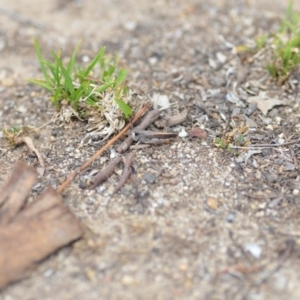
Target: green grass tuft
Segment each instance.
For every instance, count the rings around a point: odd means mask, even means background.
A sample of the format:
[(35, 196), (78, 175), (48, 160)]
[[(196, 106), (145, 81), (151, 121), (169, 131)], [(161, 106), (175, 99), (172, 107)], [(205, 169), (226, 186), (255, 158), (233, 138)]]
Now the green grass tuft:
[(283, 83), (295, 69), (300, 63), (300, 29), (299, 24), (300, 18), (299, 14), (293, 10), (293, 3), (291, 2), (288, 7), (285, 18), (282, 22), (278, 33), (274, 34), (271, 45), (271, 55), (272, 57), (270, 62), (268, 62), (266, 67), (271, 76), (277, 80), (279, 84)]
[[(127, 95), (128, 88), (125, 84), (127, 73), (126, 69), (118, 68), (116, 59), (110, 59), (105, 56), (105, 46), (101, 49), (90, 63), (83, 69), (76, 66), (76, 57), (80, 44), (77, 45), (67, 65), (63, 64), (60, 50), (58, 53), (52, 52), (53, 62), (45, 60), (42, 54), (39, 42), (35, 38), (34, 43), (35, 50), (43, 75), (44, 79), (29, 79), (30, 82), (42, 87), (51, 92), (51, 99), (57, 109), (60, 109), (66, 102), (82, 118), (88, 118), (91, 114), (94, 115), (93, 110), (101, 110), (102, 106), (101, 101), (105, 96), (106, 93), (111, 93), (113, 99), (123, 113), (126, 118), (129, 118), (133, 112), (131, 108), (123, 99)], [(95, 79), (92, 75), (97, 64), (100, 68), (99, 77)]]

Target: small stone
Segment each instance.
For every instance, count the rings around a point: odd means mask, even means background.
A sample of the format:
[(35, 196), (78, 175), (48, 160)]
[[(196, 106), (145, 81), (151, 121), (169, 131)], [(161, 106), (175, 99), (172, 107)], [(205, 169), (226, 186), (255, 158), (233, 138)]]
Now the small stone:
[(39, 174), (39, 175), (41, 178), (44, 174), (45, 168), (41, 167), (37, 167), (36, 169), (38, 174)]
[(217, 52), (216, 55), (217, 58), (219, 62), (223, 64), (224, 63), (227, 61), (227, 57), (221, 52)]
[(51, 269), (46, 270), (43, 274), (44, 278), (48, 278), (52, 276), (54, 273), (55, 272)]
[(93, 137), (91, 138), (93, 142), (99, 141), (100, 139), (100, 135), (95, 134), (91, 136)]
[(293, 195), (296, 196), (298, 196), (300, 192), (299, 189), (294, 189), (293, 191)]
[(184, 138), (188, 136), (188, 134), (185, 129), (186, 128), (182, 128), (178, 135), (179, 137)]
[(247, 251), (252, 254), (255, 258), (260, 258), (262, 251), (261, 247), (255, 243), (246, 243), (244, 247), (246, 251)]
[(82, 60), (82, 62), (86, 63), (90, 62), (90, 57), (87, 55), (83, 55)]
[(285, 163), (284, 161), (284, 171), (293, 171), (295, 169), (295, 165), (292, 163), (286, 161)]
[(133, 21), (128, 22), (124, 23), (124, 27), (127, 31), (131, 31), (130, 32), (135, 30), (137, 27), (137, 23)]
[(84, 189), (86, 188), (86, 182), (84, 181), (80, 181), (79, 186), (79, 188)]
[(32, 188), (33, 191), (38, 192), (42, 190), (42, 186), (41, 183), (36, 183)]
[(15, 82), (13, 78), (3, 78), (1, 81), (1, 85), (5, 87), (9, 87), (13, 86)]
[(218, 208), (219, 205), (217, 200), (215, 198), (209, 197), (206, 202), (208, 207), (209, 207), (209, 208), (214, 210)]
[(149, 183), (151, 184), (155, 183), (156, 177), (154, 174), (150, 173), (145, 173), (142, 178), (142, 180), (144, 180)]
[(17, 110), (18, 110), (19, 113), (26, 113), (27, 112), (27, 108), (25, 106), (21, 105), (20, 105)]
[(88, 268), (85, 270), (86, 276), (89, 280), (94, 282), (95, 280), (96, 282), (96, 273), (92, 268)]
[(231, 223), (234, 222), (235, 217), (235, 213), (233, 212), (229, 212), (226, 218), (227, 222)]
[(51, 131), (51, 135), (55, 137), (59, 135), (60, 131), (61, 130), (56, 128)]
[(152, 65), (153, 65), (157, 64), (158, 60), (158, 58), (156, 57), (150, 57), (148, 60), (149, 64)]
[(277, 180), (277, 175), (273, 173), (268, 173), (266, 177), (267, 177), (267, 181), (270, 183), (276, 182)]
[(121, 280), (122, 282), (122, 284), (127, 285), (132, 285), (134, 282), (134, 278), (132, 276), (128, 275), (124, 275)]
[(180, 263), (182, 264), (179, 264), (178, 269), (183, 272), (186, 272), (189, 268), (188, 264), (184, 263)]

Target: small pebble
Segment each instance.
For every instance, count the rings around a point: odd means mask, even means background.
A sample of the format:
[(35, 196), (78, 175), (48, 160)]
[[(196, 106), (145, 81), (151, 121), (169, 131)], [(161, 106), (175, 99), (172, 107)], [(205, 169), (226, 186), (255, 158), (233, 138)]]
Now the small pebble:
[(54, 273), (55, 272), (51, 269), (46, 270), (43, 274), (44, 278), (48, 278), (52, 276)]
[(18, 112), (21, 113), (26, 113), (27, 112), (27, 108), (25, 106), (21, 105), (18, 107)]
[(226, 218), (227, 222), (231, 223), (234, 222), (235, 218), (235, 213), (234, 212), (230, 212), (228, 213)]
[(277, 175), (273, 173), (268, 173), (266, 177), (267, 177), (267, 181), (270, 183), (276, 182), (277, 178)]
[(124, 24), (124, 28), (128, 31), (130, 31), (130, 32), (135, 30), (137, 27), (137, 23), (133, 21), (129, 21), (131, 22), (127, 22)]
[(188, 134), (185, 129), (186, 128), (182, 128), (178, 135), (179, 137), (184, 138), (188, 136)]
[(86, 182), (84, 181), (80, 181), (79, 186), (79, 188), (84, 189), (86, 188)]
[(206, 202), (208, 207), (209, 207), (209, 208), (214, 210), (218, 208), (219, 205), (217, 200), (215, 198), (209, 197)]
[(155, 183), (156, 177), (154, 174), (150, 173), (145, 173), (143, 176), (142, 180), (144, 180), (149, 183), (151, 184)]
[(13, 86), (15, 82), (13, 78), (5, 78), (1, 79), (1, 85), (5, 87), (11, 87)]
[(100, 136), (96, 134), (94, 134), (94, 136), (93, 134), (91, 138), (93, 142), (99, 141), (100, 140)]
[(128, 275), (124, 275), (121, 280), (122, 282), (122, 284), (127, 285), (132, 285), (134, 282), (134, 278), (132, 276)]
[(254, 243), (248, 243), (244, 245), (245, 250), (251, 253), (252, 256), (256, 258), (260, 258), (262, 251), (261, 247), (258, 244)]

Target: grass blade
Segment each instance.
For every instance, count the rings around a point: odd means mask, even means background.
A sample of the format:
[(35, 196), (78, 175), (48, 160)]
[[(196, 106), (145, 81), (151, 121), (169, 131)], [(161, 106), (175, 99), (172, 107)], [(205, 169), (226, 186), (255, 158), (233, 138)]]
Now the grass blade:
[(96, 92), (100, 93), (104, 91), (110, 87), (114, 85), (114, 82), (110, 82), (103, 84), (103, 85), (96, 89)]
[(46, 89), (50, 91), (54, 91), (53, 90), (52, 86), (47, 83), (46, 81), (37, 79), (28, 79), (29, 82), (33, 84), (37, 85)]
[(39, 43), (37, 39), (34, 39), (34, 45), (36, 53), (37, 56), (39, 61), (42, 72), (44, 76), (45, 80), (49, 85), (51, 84), (49, 76), (47, 72), (47, 70), (44, 64), (44, 60), (42, 55)]
[(62, 64), (62, 63), (58, 56), (54, 53), (53, 54), (56, 60), (56, 62), (60, 70), (65, 81), (64, 82), (65, 90), (71, 94), (69, 95), (73, 98), (75, 90), (72, 79), (71, 78), (67, 71)]
[(116, 81), (117, 84), (121, 84), (126, 78), (127, 74), (127, 70), (123, 69), (120, 69), (117, 76)]
[(103, 57), (105, 53), (106, 48), (104, 46), (98, 53), (96, 56), (88, 66), (84, 71), (83, 69), (82, 76), (85, 77), (86, 77), (95, 66)]
[(124, 114), (126, 118), (128, 118), (132, 115), (133, 111), (130, 106), (123, 101), (119, 99), (115, 99), (116, 102), (119, 107)]
[(72, 55), (68, 65), (67, 67), (67, 71), (70, 76), (71, 74), (71, 73), (74, 68), (75, 62), (76, 60), (76, 56), (81, 43), (80, 41), (76, 46), (74, 51)]

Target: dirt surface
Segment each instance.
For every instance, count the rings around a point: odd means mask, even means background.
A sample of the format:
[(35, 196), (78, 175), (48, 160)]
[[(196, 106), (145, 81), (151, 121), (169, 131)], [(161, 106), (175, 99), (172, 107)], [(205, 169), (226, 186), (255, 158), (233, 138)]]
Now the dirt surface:
[[(176, 104), (169, 113), (175, 114), (185, 108), (189, 110), (187, 121), (169, 130), (177, 131), (199, 126), (207, 131), (206, 141), (195, 138), (177, 138), (173, 143), (134, 151), (135, 180), (131, 179), (117, 194), (113, 194), (121, 169), (95, 191), (84, 189), (93, 170), (98, 170), (114, 155), (115, 145), (71, 184), (64, 194), (65, 203), (84, 224), (86, 233), (83, 239), (60, 251), (41, 263), (30, 277), (7, 288), (1, 292), (0, 298), (5, 300), (26, 299), (265, 299), (300, 299), (299, 277), (300, 271), (299, 221), (300, 212), (299, 143), (244, 151), (238, 157), (218, 149), (213, 144), (214, 138), (246, 126), (253, 128), (246, 134), (251, 143), (274, 144), (299, 139), (300, 122), (297, 72), (282, 86), (278, 86), (266, 75), (264, 54), (254, 57), (235, 54), (232, 46), (251, 44), (257, 35), (277, 30), (286, 7), (283, 1), (92, 1), (42, 1), (32, 0), (14, 1), (2, 0), (0, 10), (0, 127), (28, 125), (39, 127), (50, 121), (54, 110), (47, 93), (27, 83), (26, 78), (42, 76), (33, 50), (33, 38), (38, 37), (45, 55), (50, 58), (50, 51), (62, 48), (67, 58), (81, 38), (83, 44), (78, 56), (79, 62), (85, 56), (92, 57), (104, 45), (108, 52), (117, 54), (129, 71), (128, 85), (143, 99), (150, 99), (154, 93), (168, 96), (171, 102)], [(70, 172), (88, 159), (100, 146), (95, 137), (87, 143), (80, 144), (87, 132), (87, 124), (77, 121), (66, 124), (48, 124), (34, 141), (46, 163), (45, 172), (33, 189), (32, 198), (50, 184), (56, 189)], [(39, 166), (36, 156), (24, 146), (11, 150), (1, 134), (0, 139), (0, 184), (6, 180), (17, 160), (22, 160), (35, 167)], [(284, 104), (270, 109), (266, 115), (248, 102), (249, 97), (262, 96), (262, 92), (269, 98), (283, 100)], [(154, 176), (163, 168), (160, 177)]]

